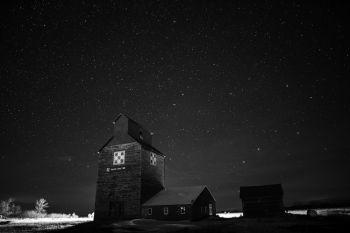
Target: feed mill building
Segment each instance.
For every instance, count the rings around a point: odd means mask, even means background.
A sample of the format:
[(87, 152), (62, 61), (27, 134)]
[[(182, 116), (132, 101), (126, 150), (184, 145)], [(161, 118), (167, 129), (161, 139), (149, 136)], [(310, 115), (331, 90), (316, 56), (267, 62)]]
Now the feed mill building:
[(278, 216), (284, 214), (283, 195), (282, 184), (271, 184), (273, 185), (256, 186), (252, 186), (240, 187), (240, 197), (242, 200), (243, 217), (255, 217), (274, 216)]
[(114, 125), (113, 134), (101, 148), (98, 153), (98, 173), (95, 203), (95, 221), (112, 220), (130, 219), (143, 217), (148, 218), (173, 220), (188, 219), (193, 220), (216, 214), (216, 202), (207, 187), (201, 186), (166, 188), (164, 183), (165, 165), (165, 158), (164, 154), (152, 146), (152, 134), (138, 123), (121, 113), (113, 123)]

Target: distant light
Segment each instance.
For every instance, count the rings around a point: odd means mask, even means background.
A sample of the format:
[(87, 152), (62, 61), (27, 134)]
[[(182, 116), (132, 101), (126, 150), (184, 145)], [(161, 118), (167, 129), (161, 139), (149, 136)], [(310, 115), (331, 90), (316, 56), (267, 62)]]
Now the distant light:
[(243, 213), (241, 212), (232, 213), (230, 212), (226, 212), (222, 213), (218, 213), (217, 215), (222, 218), (237, 218), (243, 216)]

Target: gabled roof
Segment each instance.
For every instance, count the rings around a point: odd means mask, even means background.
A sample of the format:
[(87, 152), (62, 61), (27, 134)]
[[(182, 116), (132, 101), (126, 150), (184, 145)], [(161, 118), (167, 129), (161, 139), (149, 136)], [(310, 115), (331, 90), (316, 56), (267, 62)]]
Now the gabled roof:
[(141, 128), (145, 129), (146, 131), (150, 131), (145, 128), (147, 127), (145, 127), (131, 118), (127, 115), (122, 113), (118, 114), (118, 115), (113, 122), (114, 125), (122, 115), (123, 116), (125, 117), (130, 121), (131, 121), (137, 125)]
[(192, 204), (198, 197), (207, 187), (203, 185), (199, 186), (177, 187), (167, 188), (161, 191), (154, 196), (143, 204), (143, 206), (147, 206), (168, 205), (189, 204)]
[[(157, 149), (151, 145), (147, 143), (143, 142), (145, 141), (140, 140), (140, 138), (136, 138), (129, 134), (131, 137), (145, 148), (150, 151), (154, 152), (157, 154), (165, 156), (164, 155), (164, 154)], [(131, 121), (137, 125), (141, 128), (145, 129), (147, 132), (148, 130), (140, 124), (132, 119), (128, 116), (124, 114), (120, 113), (115, 119), (113, 122), (113, 124), (115, 124), (121, 116), (125, 116), (129, 121)], [(114, 138), (114, 136), (111, 136), (106, 142), (98, 151), (99, 154)]]
[(240, 198), (244, 199), (245, 198), (250, 198), (268, 196), (282, 196), (283, 194), (282, 185), (280, 184), (271, 184), (273, 185), (254, 186), (250, 186), (240, 187)]

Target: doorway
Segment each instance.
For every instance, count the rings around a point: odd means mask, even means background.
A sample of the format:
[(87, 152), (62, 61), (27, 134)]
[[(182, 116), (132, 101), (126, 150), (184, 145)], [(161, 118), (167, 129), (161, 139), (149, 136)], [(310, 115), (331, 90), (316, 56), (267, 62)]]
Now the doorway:
[(124, 216), (124, 207), (123, 202), (110, 201), (109, 206), (109, 217), (114, 218), (120, 219), (121, 218)]

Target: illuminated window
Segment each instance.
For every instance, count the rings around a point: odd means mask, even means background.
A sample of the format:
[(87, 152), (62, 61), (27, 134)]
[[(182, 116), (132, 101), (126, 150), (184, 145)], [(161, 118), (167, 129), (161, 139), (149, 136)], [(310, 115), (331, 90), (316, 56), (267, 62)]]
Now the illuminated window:
[(209, 215), (212, 216), (213, 214), (213, 207), (211, 203), (209, 205)]
[(186, 210), (185, 206), (181, 206), (180, 208), (180, 212), (181, 214), (185, 214)]
[(152, 215), (152, 208), (148, 208), (147, 213), (149, 214), (147, 215)]
[(156, 156), (152, 151), (150, 154), (150, 164), (154, 166), (156, 166), (157, 162), (157, 160)]
[(118, 151), (114, 152), (113, 166), (114, 165), (120, 165), (125, 163), (125, 151)]
[(168, 215), (168, 207), (164, 207), (163, 209), (164, 215)]

